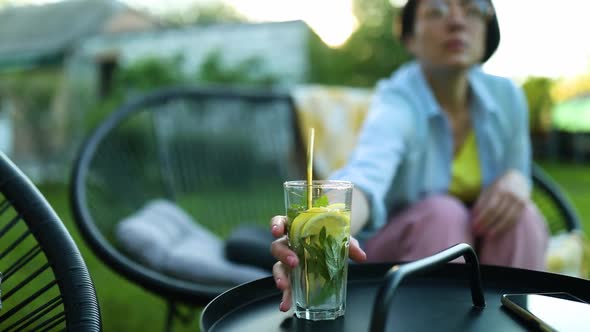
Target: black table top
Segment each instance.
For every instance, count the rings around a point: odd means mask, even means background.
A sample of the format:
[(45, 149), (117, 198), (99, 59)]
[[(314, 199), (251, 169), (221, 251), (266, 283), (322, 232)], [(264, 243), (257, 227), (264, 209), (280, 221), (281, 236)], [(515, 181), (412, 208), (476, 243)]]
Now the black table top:
[[(590, 301), (590, 281), (582, 279), (541, 272), (490, 266), (481, 266), (482, 282), (487, 306), (481, 310), (473, 307), (467, 270), (465, 264), (448, 264), (443, 268), (410, 278), (398, 288), (387, 316), (387, 331), (527, 331), (527, 326), (500, 304), (501, 295), (505, 293), (540, 292), (566, 291), (586, 301)], [(384, 276), (392, 264), (359, 264), (350, 266), (346, 312), (345, 316), (333, 321), (312, 322), (295, 318), (292, 312), (283, 313), (277, 309), (282, 297), (270, 277), (239, 286), (221, 295), (209, 304), (203, 312), (201, 326), (203, 331), (253, 331), (258, 332), (285, 331), (368, 331), (372, 315), (375, 298)]]

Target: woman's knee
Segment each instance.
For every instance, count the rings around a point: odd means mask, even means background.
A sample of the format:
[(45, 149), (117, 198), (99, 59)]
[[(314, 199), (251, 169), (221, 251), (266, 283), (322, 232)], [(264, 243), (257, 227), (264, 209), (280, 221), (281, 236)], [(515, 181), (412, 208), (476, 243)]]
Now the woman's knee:
[(431, 216), (432, 220), (436, 220), (440, 223), (446, 224), (467, 223), (469, 219), (469, 209), (458, 199), (449, 195), (434, 195), (436, 196), (431, 196), (421, 201), (418, 208), (426, 212)]
[(468, 230), (468, 211), (461, 202), (451, 197), (440, 195), (429, 197), (415, 204), (400, 214), (392, 218), (389, 223), (374, 236), (366, 242), (366, 250), (369, 260), (373, 261), (390, 260), (394, 261), (403, 260), (412, 260), (428, 256), (457, 243), (465, 242), (469, 243), (473, 242)]
[(531, 203), (527, 203), (516, 225), (519, 230), (514, 233), (520, 234), (523, 236), (535, 238), (538, 241), (543, 245), (547, 241), (548, 235), (548, 230), (546, 222), (544, 218), (538, 210), (534, 203), (530, 202)]
[(481, 262), (485, 264), (500, 265), (539, 270), (544, 269), (545, 263), (545, 254), (548, 242), (548, 234), (546, 225), (543, 217), (538, 211), (534, 203), (528, 203), (522, 213), (519, 219), (512, 229), (506, 231), (500, 236), (496, 235), (482, 239), (482, 245), (480, 253)]
[(499, 241), (510, 247), (517, 248), (522, 246), (524, 250), (529, 250), (532, 252), (543, 253), (548, 243), (549, 234), (544, 217), (541, 214), (536, 207), (533, 202), (527, 203), (519, 219), (513, 227), (502, 234), (501, 238), (504, 240), (497, 239), (494, 241)]

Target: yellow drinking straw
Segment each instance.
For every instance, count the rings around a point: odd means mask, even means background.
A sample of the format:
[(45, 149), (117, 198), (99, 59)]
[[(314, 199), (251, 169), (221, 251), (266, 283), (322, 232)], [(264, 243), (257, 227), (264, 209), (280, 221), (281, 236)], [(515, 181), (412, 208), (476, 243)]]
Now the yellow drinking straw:
[(312, 189), (313, 167), (313, 156), (314, 138), (315, 132), (314, 128), (310, 128), (307, 156), (307, 188), (308, 186), (307, 195), (308, 209), (312, 209)]
[[(309, 137), (307, 156), (307, 197), (308, 209), (312, 209), (312, 190), (313, 168), (313, 156), (314, 138), (315, 132), (314, 128), (310, 128)], [(305, 283), (306, 303), (309, 303), (309, 294), (310, 290), (309, 285), (309, 279), (308, 273), (304, 273), (305, 275)], [(307, 266), (307, 255), (304, 255), (304, 266)]]

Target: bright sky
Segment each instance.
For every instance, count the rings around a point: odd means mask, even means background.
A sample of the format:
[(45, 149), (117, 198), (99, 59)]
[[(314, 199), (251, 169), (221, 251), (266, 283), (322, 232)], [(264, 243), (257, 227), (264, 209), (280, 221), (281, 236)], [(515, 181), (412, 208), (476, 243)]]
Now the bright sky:
[(590, 0), (495, 0), (494, 4), (498, 15), (501, 31), (501, 40), (498, 50), (484, 68), (489, 72), (515, 78), (524, 78), (529, 75), (556, 77), (568, 77), (590, 72), (590, 38), (588, 34), (590, 30), (590, 21), (587, 17), (590, 13)]
[(289, 1), (281, 0), (223, 0), (230, 4), (247, 16), (257, 20), (265, 21), (302, 19), (329, 45), (336, 46), (341, 45), (354, 31), (357, 25), (357, 21), (352, 12), (352, 0), (293, 0)]
[[(530, 76), (568, 77), (590, 72), (590, 44), (588, 34), (590, 30), (590, 0), (493, 0), (499, 18), (502, 37), (498, 50), (484, 67), (488, 72), (517, 79), (523, 79)], [(352, 0), (223, 0), (251, 19), (259, 21), (275, 21), (301, 19), (307, 22), (327, 44), (336, 45), (343, 43), (354, 30), (357, 23), (352, 13)], [(196, 1), (215, 1), (211, 0), (122, 0), (131, 5), (151, 9), (158, 12), (185, 8)], [(43, 2), (56, 0), (19, 0), (33, 2)], [(398, 3), (406, 0), (389, 0)]]
[[(493, 0), (499, 18), (502, 38), (498, 50), (485, 66), (486, 71), (495, 74), (524, 80), (527, 76), (569, 77), (590, 71), (590, 44), (588, 34), (590, 27), (588, 16), (590, 12), (590, 0)], [(263, 21), (303, 19), (319, 34), (326, 43), (336, 45), (343, 43), (354, 29), (357, 23), (352, 13), (352, 0), (224, 0), (252, 19)], [(175, 3), (180, 6), (190, 3), (190, 0), (125, 0), (129, 3), (139, 3), (161, 9), (167, 4)], [(398, 3), (406, 0), (390, 0)]]
[[(220, 0), (232, 6), (245, 16), (254, 21), (274, 21), (303, 20), (329, 45), (336, 46), (344, 43), (357, 26), (357, 22), (352, 12), (352, 0)], [(170, 0), (166, 1), (154, 0), (121, 0), (136, 7), (148, 8), (157, 12), (163, 12), (171, 10), (172, 3), (177, 8), (182, 8), (196, 2), (189, 0)], [(199, 3), (212, 2), (216, 0), (199, 0)], [(51, 1), (49, 0), (35, 0), (39, 1)]]

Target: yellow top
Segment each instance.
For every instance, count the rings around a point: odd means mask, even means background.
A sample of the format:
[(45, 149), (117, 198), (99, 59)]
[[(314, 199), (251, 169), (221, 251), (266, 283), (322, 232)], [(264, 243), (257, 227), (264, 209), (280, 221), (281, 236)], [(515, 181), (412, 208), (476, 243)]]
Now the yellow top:
[(467, 203), (473, 203), (477, 198), (481, 189), (481, 170), (478, 155), (477, 145), (474, 132), (470, 131), (457, 155), (452, 162), (451, 179), (449, 189), (449, 193), (454, 196)]

